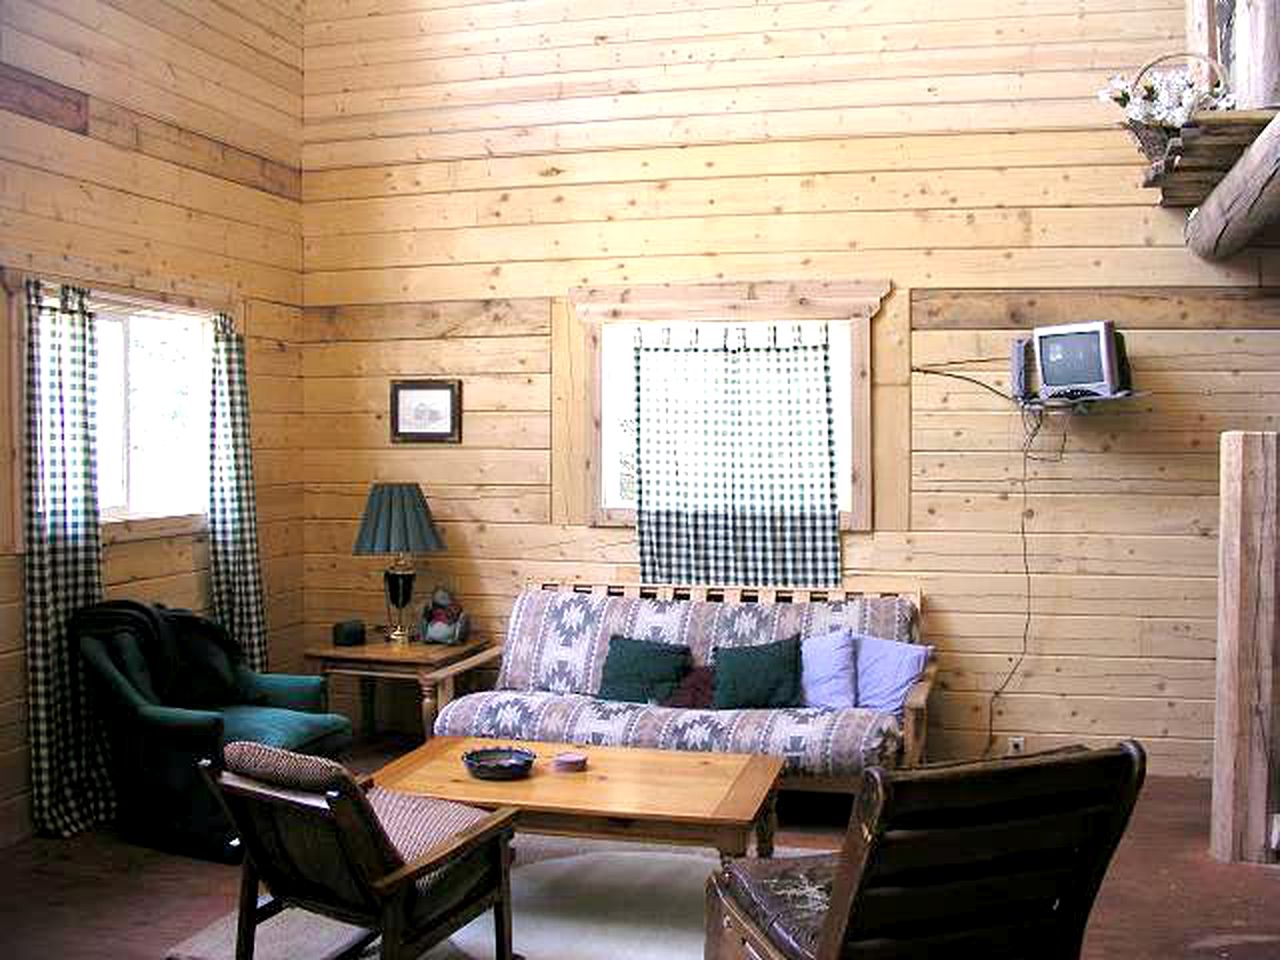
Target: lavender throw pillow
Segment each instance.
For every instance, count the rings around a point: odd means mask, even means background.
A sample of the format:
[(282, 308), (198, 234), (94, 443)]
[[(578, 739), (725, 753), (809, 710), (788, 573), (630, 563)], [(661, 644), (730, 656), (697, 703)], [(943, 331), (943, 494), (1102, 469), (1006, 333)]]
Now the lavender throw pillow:
[(932, 652), (931, 646), (901, 642), (855, 633), (857, 673), (857, 706), (894, 714), (901, 717), (909, 688), (920, 677)]
[(828, 633), (806, 637), (801, 644), (802, 675), (801, 680), (805, 706), (813, 707), (852, 708), (857, 704), (858, 681), (856, 667), (854, 635), (846, 628), (840, 628)]

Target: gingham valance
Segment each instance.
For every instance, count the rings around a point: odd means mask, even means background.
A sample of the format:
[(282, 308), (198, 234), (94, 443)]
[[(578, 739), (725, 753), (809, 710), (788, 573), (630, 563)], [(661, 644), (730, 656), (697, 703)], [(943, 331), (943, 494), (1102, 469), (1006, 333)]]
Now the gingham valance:
[(749, 342), (745, 330), (722, 328), (722, 336), (699, 341), (697, 330), (681, 342), (665, 328), (638, 331), (635, 347), (638, 506), (637, 521), (642, 577), (648, 582), (813, 586), (838, 584), (840, 577), (840, 542), (828, 340), (824, 324), (819, 337), (804, 336), (799, 326), (756, 328), (757, 339)]

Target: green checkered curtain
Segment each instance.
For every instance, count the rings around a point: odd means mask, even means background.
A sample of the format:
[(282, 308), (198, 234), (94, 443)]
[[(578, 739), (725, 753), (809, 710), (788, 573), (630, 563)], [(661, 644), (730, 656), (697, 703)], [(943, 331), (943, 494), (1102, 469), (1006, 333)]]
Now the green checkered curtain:
[(215, 322), (211, 409), (209, 526), (212, 614), (241, 646), (251, 669), (265, 669), (267, 662), (267, 631), (257, 534), (255, 490), (251, 446), (250, 421), (243, 337), (236, 333), (228, 316), (218, 316)]
[(800, 327), (763, 329), (749, 343), (746, 329), (726, 329), (699, 344), (700, 327), (684, 342), (670, 330), (640, 328), (635, 348), (637, 423), (637, 521), (642, 577), (645, 582), (811, 586), (840, 583), (840, 544), (828, 337), (825, 326), (808, 338)]
[(107, 771), (103, 733), (92, 719), (80, 653), (71, 647), (66, 624), (76, 609), (101, 600), (100, 535), (96, 471), (96, 337), (93, 317), (86, 307), (87, 290), (65, 286), (54, 293), (33, 280), (26, 285), (26, 346), (25, 529), (24, 600), (32, 806), (32, 818), (37, 831), (66, 837), (114, 815), (114, 797)]

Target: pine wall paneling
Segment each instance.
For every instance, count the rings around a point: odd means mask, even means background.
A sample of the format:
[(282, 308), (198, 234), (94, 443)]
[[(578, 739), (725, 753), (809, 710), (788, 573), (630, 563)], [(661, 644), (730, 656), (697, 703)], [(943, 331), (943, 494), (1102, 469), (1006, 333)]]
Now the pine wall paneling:
[[(273, 667), (301, 668), (302, 577), (301, 380), (301, 228), (302, 4), (289, 0), (227, 5), (196, 0), (0, 0), (0, 265), (85, 283), (116, 286), (233, 311), (246, 333), (260, 525)], [(208, 599), (208, 537), (184, 524), (108, 526), (104, 539), (104, 578), (108, 596), (128, 596), (203, 609)], [(20, 559), (0, 529), (0, 844), (29, 833)], [(0, 468), (0, 500), (9, 504), (17, 492), (10, 471)], [(0, 401), (6, 424), (12, 420), (7, 393)], [(4, 461), (12, 454), (5, 434)]]
[[(1183, 44), (1183, 4), (1177, 0), (752, 4), (674, 0), (441, 4), (431, 0), (310, 0), (305, 30), (303, 103), (305, 636), (319, 642), (335, 618), (383, 618), (377, 565), (348, 556), (365, 489), (373, 479), (418, 479), (443, 519), (449, 552), (427, 560), (425, 581), (448, 580), (486, 631), (500, 631), (513, 592), (526, 575), (636, 578), (633, 533), (583, 526), (572, 369), (583, 360), (561, 298), (575, 286), (754, 279), (892, 279), (895, 289), (873, 325), (875, 533), (845, 538), (847, 572), (869, 586), (922, 585), (943, 670), (932, 735), (935, 756), (973, 755), (985, 746), (989, 699), (1021, 649), (1026, 587), (1020, 555), (1021, 419), (979, 389), (912, 373), (911, 366), (1006, 355), (1012, 330), (1082, 315), (1111, 316), (1126, 330), (1146, 396), (1098, 416), (1049, 421), (1036, 445), (1052, 455), (1067, 429), (1065, 455), (1030, 462), (1026, 505), (1034, 619), (1025, 659), (996, 706), (996, 735), (1025, 734), (1030, 746), (1143, 735), (1157, 772), (1205, 773), (1210, 751), (1217, 431), (1271, 423), (1277, 300), (1256, 293), (1280, 282), (1278, 251), (1259, 245), (1224, 265), (1199, 262), (1181, 246), (1181, 218), (1141, 187), (1142, 158), (1093, 91), (1108, 77)], [(387, 381), (426, 373), (464, 378), (464, 444), (392, 448), (385, 434)], [(958, 367), (998, 383), (1000, 361)]]

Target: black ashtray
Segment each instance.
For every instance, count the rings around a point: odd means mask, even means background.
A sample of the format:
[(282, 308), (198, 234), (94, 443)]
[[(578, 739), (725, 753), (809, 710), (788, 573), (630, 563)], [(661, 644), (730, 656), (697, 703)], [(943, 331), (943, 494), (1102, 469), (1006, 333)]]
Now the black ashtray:
[(529, 776), (536, 754), (532, 751), (517, 747), (508, 746), (476, 749), (468, 751), (462, 755), (462, 759), (468, 770), (474, 777), (487, 780), (515, 780)]

